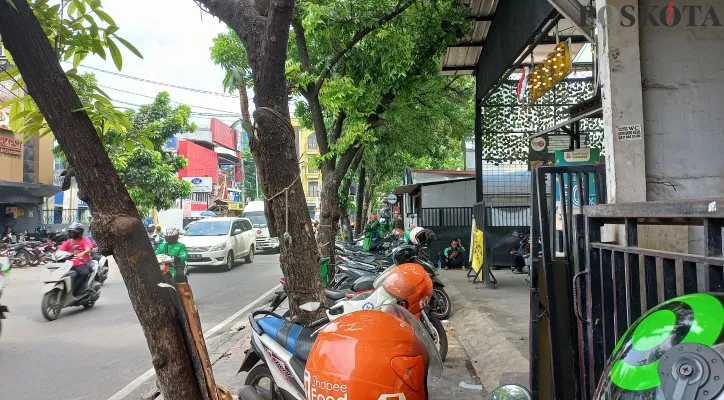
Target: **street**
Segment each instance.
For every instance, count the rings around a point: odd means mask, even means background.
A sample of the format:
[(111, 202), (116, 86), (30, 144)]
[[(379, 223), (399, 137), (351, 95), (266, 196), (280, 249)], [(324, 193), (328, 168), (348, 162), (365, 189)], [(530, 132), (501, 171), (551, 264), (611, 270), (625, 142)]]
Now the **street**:
[[(42, 277), (45, 272), (43, 267), (17, 269), (12, 271), (11, 280), (2, 298), (2, 303), (9, 307), (8, 319), (3, 321), (0, 343), (0, 398), (5, 399), (44, 400), (52, 399), (73, 400), (89, 399), (105, 400), (152, 367), (147, 345), (117, 267), (113, 263), (109, 278), (103, 286), (100, 299), (92, 309), (85, 310), (77, 307), (64, 309), (57, 321), (49, 322), (44, 319), (40, 311)], [(208, 268), (192, 269), (189, 278), (205, 332), (217, 325), (276, 285), (281, 274), (278, 264), (278, 255), (257, 255), (252, 265), (239, 264), (230, 272)]]

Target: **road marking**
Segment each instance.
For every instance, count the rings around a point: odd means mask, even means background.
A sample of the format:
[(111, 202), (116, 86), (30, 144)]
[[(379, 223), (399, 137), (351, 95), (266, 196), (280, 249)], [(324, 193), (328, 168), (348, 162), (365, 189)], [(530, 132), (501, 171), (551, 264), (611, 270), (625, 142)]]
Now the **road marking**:
[[(240, 316), (248, 312), (252, 308), (282, 287), (280, 283), (254, 300), (246, 306), (235, 313), (217, 325), (208, 330), (204, 335), (205, 340), (231, 323)], [(153, 367), (132, 381), (127, 385), (108, 399), (109, 400), (121, 400), (125, 398), (144, 383), (155, 375), (155, 370)]]

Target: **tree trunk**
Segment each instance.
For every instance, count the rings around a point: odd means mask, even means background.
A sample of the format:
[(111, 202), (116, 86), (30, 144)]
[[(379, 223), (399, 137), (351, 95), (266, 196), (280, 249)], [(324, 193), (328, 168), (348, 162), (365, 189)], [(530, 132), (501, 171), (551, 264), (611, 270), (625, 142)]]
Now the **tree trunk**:
[(370, 182), (365, 192), (364, 199), (363, 228), (367, 225), (369, 215), (372, 213), (372, 202), (371, 200), (374, 193), (375, 185), (373, 182)]
[(255, 130), (250, 141), (251, 150), (257, 167), (257, 175), (264, 195), (270, 232), (276, 233), (280, 240), (280, 265), (287, 282), (286, 288), (293, 318), (302, 323), (312, 323), (321, 312), (310, 313), (299, 310), (299, 305), (309, 301), (324, 302), (324, 292), (319, 267), (319, 254), (301, 181), (296, 149), (296, 140), (289, 113), (287, 84), (285, 66), (290, 25), (294, 7), (294, 0), (274, 0), (262, 1), (240, 0), (196, 0), (235, 31), (243, 43), (248, 55), (254, 84), (254, 115)]
[(340, 208), (339, 212), (340, 218), (340, 229), (344, 231), (347, 237), (347, 240), (351, 240), (351, 230), (349, 214), (349, 193), (351, 186), (352, 182), (350, 178), (346, 178), (342, 185), (342, 189), (341, 193), (345, 196), (344, 202), (340, 202)]
[[(340, 203), (338, 194), (340, 183), (337, 179), (337, 174), (325, 166), (322, 170), (322, 190), (320, 200), (320, 206), (321, 210), (318, 237), (319, 246), (322, 256), (326, 256), (333, 257), (337, 224), (340, 218)], [(334, 277), (334, 269), (330, 268), (328, 276)]]
[(244, 122), (251, 123), (251, 117), (249, 109), (249, 105), (248, 94), (246, 86), (244, 82), (241, 82), (238, 86), (240, 97), (240, 104), (242, 116), (242, 119)]
[(359, 180), (358, 184), (356, 200), (356, 210), (355, 233), (356, 235), (360, 235), (364, 226), (362, 222), (363, 218), (364, 203), (366, 179), (366, 169), (363, 165), (360, 170)]
[(93, 215), (92, 231), (103, 253), (114, 255), (148, 344), (162, 394), (167, 399), (201, 399), (201, 394), (169, 289), (157, 287), (161, 277), (154, 254), (135, 206), (115, 170), (86, 112), (72, 111), (82, 108), (81, 102), (67, 78), (46, 36), (26, 0), (14, 0), (15, 8), (4, 0), (0, 4), (0, 34), (22, 75), (28, 90), (45, 117), (68, 161), (78, 182), (80, 198), (88, 203)]

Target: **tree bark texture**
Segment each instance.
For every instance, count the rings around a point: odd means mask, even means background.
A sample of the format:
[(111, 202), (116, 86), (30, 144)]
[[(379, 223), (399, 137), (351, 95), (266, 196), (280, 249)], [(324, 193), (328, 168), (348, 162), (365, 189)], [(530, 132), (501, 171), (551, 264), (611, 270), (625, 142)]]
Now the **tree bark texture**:
[(375, 190), (375, 185), (373, 182), (369, 182), (364, 195), (364, 204), (363, 221), (362, 232), (364, 232), (364, 227), (368, 223), (369, 216), (372, 212), (372, 202), (371, 200)]
[(162, 394), (167, 399), (201, 399), (201, 394), (169, 289), (157, 287), (162, 278), (154, 254), (134, 204), (116, 172), (103, 146), (91, 121), (84, 111), (74, 111), (82, 108), (81, 102), (67, 78), (47, 38), (26, 0), (13, 0), (17, 10), (4, 0), (0, 4), (0, 33), (24, 79), (28, 91), (45, 117), (68, 161), (78, 182), (80, 198), (88, 203), (92, 211), (94, 236), (104, 254), (113, 254), (127, 288), (132, 305), (137, 315), (147, 341)]
[(242, 116), (242, 119), (244, 122), (251, 123), (251, 117), (249, 109), (249, 105), (248, 92), (246, 86), (244, 82), (240, 82), (238, 86), (240, 97), (240, 104)]
[(360, 169), (359, 180), (357, 189), (356, 204), (356, 211), (355, 234), (360, 235), (362, 231), (363, 227), (362, 221), (363, 219), (364, 201), (366, 186), (366, 169), (363, 165)]
[(287, 280), (287, 290), (293, 317), (304, 324), (316, 320), (317, 314), (300, 311), (299, 305), (311, 301), (323, 302), (324, 292), (319, 267), (320, 257), (313, 231), (301, 180), (295, 144), (295, 134), (290, 120), (285, 65), (290, 23), (294, 7), (294, 0), (272, 0), (265, 2), (246, 0), (197, 0), (205, 5), (211, 14), (219, 18), (235, 31), (242, 41), (248, 53), (255, 90), (254, 131), (250, 143), (262, 189), (266, 201), (270, 230), (280, 237), (280, 262), (282, 271)]

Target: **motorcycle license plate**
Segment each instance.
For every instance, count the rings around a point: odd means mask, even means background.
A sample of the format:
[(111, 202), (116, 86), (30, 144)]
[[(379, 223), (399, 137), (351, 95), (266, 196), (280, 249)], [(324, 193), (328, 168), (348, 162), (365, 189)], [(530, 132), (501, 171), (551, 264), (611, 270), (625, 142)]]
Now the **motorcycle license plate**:
[(202, 255), (200, 254), (189, 254), (188, 258), (191, 259), (198, 259), (202, 258)]

